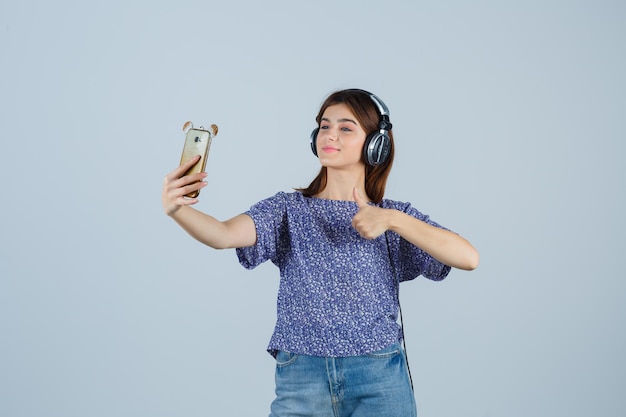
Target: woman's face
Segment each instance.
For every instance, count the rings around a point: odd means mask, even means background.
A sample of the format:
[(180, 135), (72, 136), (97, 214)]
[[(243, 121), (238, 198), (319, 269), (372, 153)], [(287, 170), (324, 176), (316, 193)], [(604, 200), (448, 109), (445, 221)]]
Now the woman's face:
[(322, 165), (328, 168), (337, 168), (342, 169), (358, 167), (363, 169), (364, 165), (361, 159), (366, 133), (363, 129), (354, 115), (345, 104), (340, 103), (328, 107), (324, 112), (321, 119), (319, 132), (317, 136), (317, 149), (318, 157)]

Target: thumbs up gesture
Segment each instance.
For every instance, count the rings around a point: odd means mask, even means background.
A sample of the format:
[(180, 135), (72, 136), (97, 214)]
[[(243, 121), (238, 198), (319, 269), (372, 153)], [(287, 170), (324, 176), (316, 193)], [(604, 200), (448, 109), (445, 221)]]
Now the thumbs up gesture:
[(352, 224), (362, 237), (368, 239), (375, 239), (386, 231), (389, 227), (389, 219), (388, 210), (378, 207), (369, 205), (366, 200), (362, 198), (356, 187), (353, 189), (353, 197), (358, 206), (359, 210), (352, 220)]

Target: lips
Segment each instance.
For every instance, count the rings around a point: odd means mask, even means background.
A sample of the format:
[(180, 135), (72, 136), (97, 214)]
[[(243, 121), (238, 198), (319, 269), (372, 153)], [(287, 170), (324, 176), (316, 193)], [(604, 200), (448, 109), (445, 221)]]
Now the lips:
[(329, 153), (338, 152), (339, 150), (340, 149), (330, 146), (324, 146), (322, 149), (323, 152)]

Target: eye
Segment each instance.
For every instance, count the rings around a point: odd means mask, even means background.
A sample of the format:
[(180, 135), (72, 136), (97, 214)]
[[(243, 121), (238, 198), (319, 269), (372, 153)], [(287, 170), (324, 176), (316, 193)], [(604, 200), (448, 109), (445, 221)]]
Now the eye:
[(351, 132), (352, 130), (351, 128), (347, 127), (342, 127), (341, 130), (347, 132)]
[(329, 126), (327, 125), (322, 125), (321, 124), (320, 129), (325, 130), (329, 128)]

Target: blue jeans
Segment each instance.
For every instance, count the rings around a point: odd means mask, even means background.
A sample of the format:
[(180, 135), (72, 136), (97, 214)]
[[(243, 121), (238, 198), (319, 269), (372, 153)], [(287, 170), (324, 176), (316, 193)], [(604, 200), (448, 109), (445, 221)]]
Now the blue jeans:
[(276, 357), (276, 397), (271, 406), (270, 417), (411, 417), (417, 416), (415, 401), (411, 387), (404, 352), (400, 344), (395, 344), (380, 351), (361, 356), (337, 358), (308, 356), (279, 351)]

